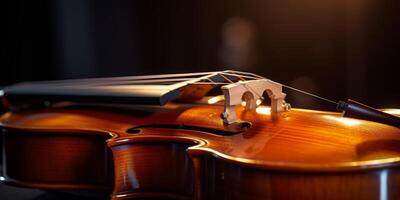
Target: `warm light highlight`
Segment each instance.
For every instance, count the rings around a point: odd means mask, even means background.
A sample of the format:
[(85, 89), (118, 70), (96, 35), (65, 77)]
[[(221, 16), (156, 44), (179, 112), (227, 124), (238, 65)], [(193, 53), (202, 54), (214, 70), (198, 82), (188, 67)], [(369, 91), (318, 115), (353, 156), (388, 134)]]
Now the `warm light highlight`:
[(271, 109), (270, 107), (260, 106), (256, 108), (256, 112), (259, 114), (266, 115), (270, 115), (271, 113)]
[(327, 119), (338, 122), (344, 124), (348, 126), (353, 126), (361, 124), (361, 121), (354, 119), (341, 117), (328, 115), (326, 115), (322, 116), (326, 119)]
[(382, 109), (383, 112), (394, 115), (400, 115), (400, 109)]
[[(262, 101), (261, 99), (257, 99), (256, 102), (257, 107), (258, 106), (261, 105)], [(244, 108), (246, 105), (246, 101), (242, 101), (241, 104)]]
[(224, 96), (222, 95), (218, 95), (220, 96), (215, 96), (209, 99), (208, 100), (208, 104), (215, 104), (216, 103), (224, 100)]

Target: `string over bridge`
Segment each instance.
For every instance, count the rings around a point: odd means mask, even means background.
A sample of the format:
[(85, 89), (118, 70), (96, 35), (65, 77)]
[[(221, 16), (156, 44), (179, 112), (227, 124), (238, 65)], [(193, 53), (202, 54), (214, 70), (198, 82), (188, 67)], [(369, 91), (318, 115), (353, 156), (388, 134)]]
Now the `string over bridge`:
[(266, 92), (271, 101), (271, 114), (274, 114), (286, 111), (289, 109), (289, 105), (284, 102), (286, 94), (282, 92), (282, 84), (266, 79), (260, 79), (256, 80), (241, 81), (234, 83), (222, 86), (221, 89), (224, 95), (225, 100), (224, 111), (221, 116), (225, 124), (231, 124), (237, 122), (237, 119), (235, 111), (235, 106), (241, 104), (243, 100), (246, 102), (246, 110), (250, 111), (256, 109), (256, 100), (262, 98), (263, 94)]

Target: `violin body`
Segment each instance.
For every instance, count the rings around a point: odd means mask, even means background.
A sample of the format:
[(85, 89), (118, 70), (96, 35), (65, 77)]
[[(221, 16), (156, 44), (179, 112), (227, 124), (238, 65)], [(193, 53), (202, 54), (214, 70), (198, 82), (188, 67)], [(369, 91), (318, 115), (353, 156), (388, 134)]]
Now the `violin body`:
[(19, 112), (9, 112), (2, 116), (4, 165), (3, 176), (7, 183), (19, 186), (49, 190), (89, 190), (109, 192), (113, 199), (148, 198), (201, 199), (383, 199), (400, 199), (400, 132), (398, 128), (373, 122), (353, 119), (342, 121), (339, 113), (294, 109), (275, 118), (268, 113), (248, 112), (242, 107), (235, 109), (241, 120), (253, 122), (251, 126), (243, 131), (231, 130), (223, 124), (219, 115), (224, 109), (219, 105), (203, 105), (169, 104), (161, 108), (150, 107), (137, 109), (133, 108), (127, 109), (72, 105)]
[[(282, 92), (282, 85), (254, 74), (227, 70), (221, 72), (109, 78), (93, 80), (84, 79), (68, 82), (58, 81), (16, 85), (5, 89), (2, 101), (9, 111), (0, 117), (0, 124), (2, 128), (3, 168), (0, 181), (17, 186), (47, 190), (78, 191), (90, 191), (107, 194), (113, 199), (141, 199), (145, 198), (196, 199), (345, 199), (400, 199), (400, 118), (354, 102), (340, 102), (340, 108), (350, 116), (356, 116), (364, 120), (343, 117), (341, 113), (291, 108), (284, 100), (286, 94)], [(207, 98), (206, 94), (216, 88), (222, 90), (223, 95)], [(271, 106), (258, 105), (264, 94), (271, 99)], [(215, 98), (226, 101), (216, 103)]]

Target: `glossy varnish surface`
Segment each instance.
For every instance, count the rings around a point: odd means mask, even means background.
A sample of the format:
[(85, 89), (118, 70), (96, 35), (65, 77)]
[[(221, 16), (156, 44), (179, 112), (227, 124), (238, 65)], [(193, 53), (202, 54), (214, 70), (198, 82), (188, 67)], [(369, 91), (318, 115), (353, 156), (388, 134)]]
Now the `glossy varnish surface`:
[[(297, 191), (296, 187), (288, 187), (284, 185), (297, 185), (299, 191), (305, 191), (308, 195), (300, 195), (301, 199), (319, 199), (330, 196), (328, 187), (340, 193), (345, 192), (346, 188), (339, 185), (343, 183), (349, 183), (348, 196), (338, 195), (346, 199), (354, 199), (358, 194), (374, 200), (380, 189), (382, 170), (391, 170), (389, 188), (399, 184), (398, 166), (400, 161), (400, 132), (398, 128), (372, 122), (341, 118), (339, 113), (324, 112), (296, 109), (276, 117), (268, 114), (266, 106), (258, 112), (247, 112), (240, 108), (236, 109), (240, 120), (252, 122), (252, 127), (232, 136), (221, 136), (199, 131), (157, 128), (142, 128), (139, 133), (126, 133), (127, 129), (138, 125), (161, 124), (182, 124), (229, 131), (233, 128), (223, 125), (219, 115), (223, 111), (223, 106), (182, 106), (171, 104), (162, 109), (134, 110), (102, 109), (67, 107), (16, 113), (8, 113), (1, 118), (2, 126), (11, 131), (5, 135), (26, 130), (46, 130), (46, 134), (70, 131), (113, 137), (105, 141), (113, 153), (113, 159), (107, 162), (113, 164), (115, 169), (114, 184), (114, 198), (169, 196), (175, 198), (188, 198), (195, 197), (205, 199), (212, 198), (243, 199), (245, 194), (256, 199), (291, 199), (290, 192), (283, 192), (284, 188)], [(87, 153), (100, 152), (94, 145), (88, 144)], [(18, 162), (5, 162), (5, 166), (19, 165)], [(399, 196), (393, 189), (389, 195)], [(65, 173), (63, 178), (68, 179), (72, 175)], [(365, 192), (371, 193), (369, 197)]]
[(152, 142), (142, 142), (131, 144), (120, 145), (114, 148), (113, 151), (115, 166), (115, 181), (114, 196), (122, 198), (133, 194), (137, 197), (145, 197), (149, 193), (157, 191), (159, 197), (171, 196), (184, 199), (190, 197), (193, 193), (194, 182), (193, 171), (191, 160), (186, 154), (186, 150), (190, 144), (176, 142), (154, 141)]
[(302, 173), (262, 170), (243, 167), (223, 162), (213, 157), (204, 157), (200, 159), (200, 166), (198, 166), (200, 173), (200, 189), (198, 193), (199, 199), (305, 199), (323, 199), (327, 200), (344, 199), (348, 200), (355, 199), (398, 199), (400, 195), (398, 188), (400, 183), (399, 168), (362, 171), (327, 173), (312, 173), (314, 172)]
[(112, 185), (113, 171), (113, 166), (111, 156), (111, 152), (103, 142), (110, 136), (99, 135), (88, 132), (75, 133), (71, 131), (67, 133), (54, 131), (50, 133), (46, 131), (33, 131), (19, 132), (15, 130), (3, 131), (3, 146), (4, 160), (3, 175), (6, 180), (14, 184), (29, 187), (33, 185), (37, 188), (49, 189), (61, 187), (67, 189), (83, 188), (88, 189), (105, 190), (109, 190)]
[(239, 134), (228, 136), (219, 136), (202, 132), (156, 128), (146, 128), (137, 134), (131, 134), (124, 132), (129, 128), (139, 125), (147, 124), (184, 124), (226, 130), (219, 116), (223, 107), (213, 106), (203, 106), (189, 108), (181, 107), (176, 109), (153, 112), (144, 117), (135, 117), (135, 111), (121, 113), (117, 112), (107, 112), (90, 109), (50, 109), (42, 112), (10, 113), (3, 116), (2, 122), (3, 126), (31, 129), (70, 129), (106, 132), (116, 138), (108, 141), (110, 146), (129, 140), (139, 140), (145, 137), (160, 137), (164, 138), (185, 137), (190, 138), (194, 141), (204, 141), (204, 144), (189, 149), (194, 153), (200, 151), (206, 151), (233, 161), (266, 166), (279, 166), (283, 162), (286, 166), (304, 168), (315, 166), (322, 170), (326, 165), (329, 169), (348, 167), (352, 168), (362, 164), (363, 168), (380, 164), (391, 163), (399, 161), (400, 152), (396, 148), (400, 143), (399, 128), (367, 121), (341, 118), (339, 113), (321, 112), (305, 110), (293, 110), (284, 114), (277, 119), (272, 119), (271, 115), (246, 112), (239, 108), (238, 113), (242, 120), (252, 122), (252, 127)]

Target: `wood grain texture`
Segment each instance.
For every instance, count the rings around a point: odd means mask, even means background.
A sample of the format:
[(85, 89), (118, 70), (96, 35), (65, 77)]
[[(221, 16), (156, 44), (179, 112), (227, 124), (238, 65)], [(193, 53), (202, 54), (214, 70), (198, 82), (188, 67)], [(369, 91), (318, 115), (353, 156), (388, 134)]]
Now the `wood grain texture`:
[(190, 144), (180, 143), (176, 143), (161, 141), (159, 142), (153, 141), (151, 142), (143, 142), (131, 144), (120, 145), (114, 148), (113, 151), (115, 166), (115, 186), (113, 194), (115, 196), (122, 196), (131, 193), (143, 193), (157, 191), (163, 196), (167, 194), (172, 195), (177, 195), (189, 197), (193, 194), (193, 170), (191, 160), (186, 154), (186, 150)]
[[(214, 157), (206, 156), (199, 159), (199, 164), (195, 170), (200, 172), (197, 183), (200, 184), (197, 188), (196, 192), (197, 199), (276, 199), (280, 200), (289, 199), (296, 199), (313, 200), (321, 199), (332, 200), (339, 199), (344, 200), (361, 199), (365, 200), (384, 199), (396, 199), (400, 198), (400, 193), (397, 187), (400, 183), (399, 174), (400, 170), (398, 167), (389, 169), (380, 169), (363, 171), (343, 172), (308, 172), (304, 173), (292, 172), (286, 172), (270, 170), (263, 170), (252, 168), (244, 167), (221, 161)], [(386, 193), (382, 199), (382, 193)], [(384, 176), (388, 178), (383, 179)]]
[[(239, 119), (253, 123), (251, 128), (233, 136), (221, 136), (199, 131), (161, 128), (144, 128), (135, 134), (126, 133), (127, 129), (138, 125), (159, 124), (181, 124), (204, 127), (220, 130), (231, 130), (232, 128), (223, 124), (219, 116), (224, 107), (220, 106), (170, 104), (162, 108), (121, 109), (96, 107), (64, 107), (5, 114), (1, 119), (1, 126), (6, 129), (5, 138), (14, 138), (14, 143), (10, 142), (6, 157), (18, 156), (27, 159), (20, 161), (4, 160), (4, 166), (20, 168), (19, 173), (12, 173), (5, 178), (13, 182), (11, 175), (27, 182), (33, 177), (42, 182), (50, 181), (47, 187), (63, 189), (62, 185), (55, 187), (52, 183), (61, 180), (75, 180), (81, 184), (88, 184), (95, 188), (100, 185), (106, 185), (114, 190), (112, 197), (115, 199), (165, 197), (185, 199), (189, 198), (204, 199), (294, 199), (374, 199), (382, 193), (380, 188), (386, 185), (388, 199), (400, 199), (399, 192), (395, 188), (399, 186), (400, 142), (400, 130), (394, 127), (367, 121), (341, 118), (339, 113), (296, 109), (278, 116), (272, 116), (267, 113), (246, 112), (240, 107), (236, 108)], [(29, 158), (30, 152), (26, 149), (19, 154), (14, 152), (24, 145), (29, 146), (31, 141), (50, 143), (48, 136), (61, 139), (52, 146), (47, 144), (47, 150), (40, 150), (38, 142), (30, 148), (38, 149), (35, 155), (53, 151), (65, 152), (56, 155), (48, 154), (53, 158), (62, 157), (71, 158), (70, 162), (62, 162), (50, 168), (44, 167), (45, 159)], [(96, 179), (100, 174), (86, 166), (81, 167), (88, 177), (81, 177), (73, 172), (83, 165), (104, 165), (112, 163), (115, 169), (114, 183), (110, 182), (104, 184), (106, 179)], [(42, 177), (21, 172), (24, 168), (23, 163), (32, 162), (39, 170), (31, 173), (43, 171), (56, 172), (53, 176)], [(99, 159), (81, 159), (92, 154), (105, 154), (100, 144), (107, 145), (114, 155), (106, 161)], [(25, 140), (17, 138), (19, 133), (28, 134)], [(76, 132), (99, 136), (103, 138), (86, 136)], [(75, 146), (77, 151), (63, 150)], [(68, 173), (58, 173), (57, 169), (68, 171)], [(386, 183), (382, 182), (382, 176), (386, 176)], [(73, 171), (65, 170), (72, 165)], [(32, 131), (41, 137), (34, 137)], [(59, 148), (67, 141), (65, 148)], [(79, 149), (83, 154), (76, 154)], [(28, 187), (38, 187), (32, 184)]]
[(104, 190), (108, 190), (112, 187), (113, 169), (113, 165), (111, 157), (111, 153), (103, 141), (110, 137), (106, 136), (91, 134), (87, 132), (75, 133), (65, 133), (55, 131), (51, 133), (30, 131), (24, 132), (9, 132), (7, 131), (3, 133), (3, 149), (4, 153), (3, 164), (3, 177), (8, 181), (17, 185), (45, 189), (73, 189), (78, 188)]

